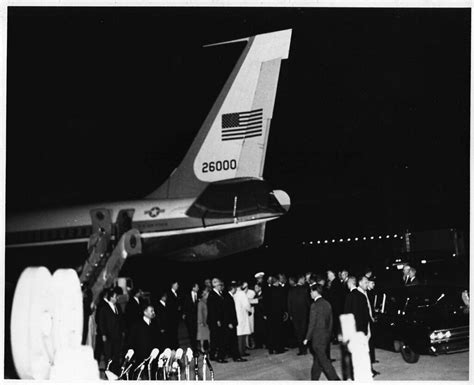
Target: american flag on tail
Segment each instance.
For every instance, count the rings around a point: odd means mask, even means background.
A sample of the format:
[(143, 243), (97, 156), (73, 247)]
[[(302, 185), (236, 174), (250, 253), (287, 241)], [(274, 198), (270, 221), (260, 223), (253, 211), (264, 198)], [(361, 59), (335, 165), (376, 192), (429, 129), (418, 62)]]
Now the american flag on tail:
[(245, 112), (222, 114), (222, 141), (237, 140), (248, 138), (257, 137), (262, 135), (263, 119), (263, 108)]

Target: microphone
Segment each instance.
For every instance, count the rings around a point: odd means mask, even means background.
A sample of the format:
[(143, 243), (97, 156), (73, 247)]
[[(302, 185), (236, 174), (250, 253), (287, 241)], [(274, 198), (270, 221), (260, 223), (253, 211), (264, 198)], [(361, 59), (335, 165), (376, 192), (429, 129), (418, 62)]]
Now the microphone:
[(167, 365), (166, 364), (168, 372), (172, 371), (171, 370), (175, 355), (175, 351), (173, 350), (171, 350), (170, 355), (168, 358)]
[(193, 353), (191, 349), (191, 348), (188, 347), (186, 351), (185, 358), (185, 372), (186, 378), (189, 382), (190, 378), (190, 362), (192, 361), (193, 357)]
[(176, 350), (175, 359), (176, 361), (181, 360), (184, 353), (183, 349), (179, 348)]
[(171, 350), (168, 348), (166, 348), (162, 354), (160, 356), (158, 362), (158, 366), (157, 371), (162, 368), (162, 372), (163, 380), (166, 380), (166, 365), (169, 360), (171, 356)]
[(168, 348), (166, 348), (164, 352), (161, 354), (159, 359), (163, 361), (165, 363), (170, 359), (171, 355), (171, 350)]
[(177, 371), (178, 381), (182, 380), (181, 379), (181, 368), (179, 364), (179, 361), (181, 361), (184, 353), (183, 349), (179, 348), (178, 348), (175, 355), (174, 359), (175, 361), (173, 362), (172, 369)]
[(130, 370), (135, 363), (135, 360), (133, 359), (131, 359), (128, 365), (124, 371), (122, 372), (118, 378), (118, 380), (122, 379), (125, 375), (127, 380), (128, 380), (128, 374)]
[(194, 364), (195, 380), (198, 381), (199, 379), (199, 372), (198, 359), (198, 355), (197, 353), (194, 357)]
[(210, 361), (209, 357), (206, 355), (205, 354), (205, 359), (207, 363), (210, 373), (211, 377), (211, 381), (214, 381), (214, 373), (213, 368)]
[(129, 349), (126, 354), (123, 362), (121, 368), (121, 375), (123, 374), (127, 366), (134, 354), (134, 350), (133, 349)]
[(149, 357), (145, 358), (135, 370), (136, 371), (142, 368), (147, 362), (153, 358), (154, 360), (158, 354), (159, 350), (156, 348), (154, 349), (153, 349)]
[(159, 350), (158, 348), (154, 348), (151, 353), (149, 359), (150, 357), (148, 364), (148, 380), (152, 381), (151, 380), (151, 365), (154, 359), (158, 356), (159, 352)]
[(158, 354), (159, 354), (159, 350), (158, 348), (154, 348), (151, 353), (149, 359), (150, 359), (149, 363), (150, 365), (152, 361), (156, 358), (157, 358)]
[(187, 358), (189, 362), (191, 362), (193, 358), (193, 353), (192, 349), (188, 347), (186, 353)]
[(207, 367), (207, 359), (206, 359), (207, 357), (205, 352), (203, 359), (203, 364), (202, 371), (203, 381), (206, 381)]

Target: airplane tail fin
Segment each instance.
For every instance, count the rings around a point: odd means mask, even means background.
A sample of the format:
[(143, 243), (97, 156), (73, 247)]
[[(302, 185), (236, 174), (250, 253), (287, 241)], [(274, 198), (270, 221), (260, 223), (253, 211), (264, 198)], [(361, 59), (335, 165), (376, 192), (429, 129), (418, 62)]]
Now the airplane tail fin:
[(289, 29), (221, 43), (213, 44), (208, 46), (220, 45), (247, 40), (246, 46), (183, 160), (164, 183), (146, 198), (188, 198), (198, 196), (209, 183), (229, 179), (245, 177), (262, 178), (264, 163), (280, 68), (281, 60), (288, 58), (292, 30)]

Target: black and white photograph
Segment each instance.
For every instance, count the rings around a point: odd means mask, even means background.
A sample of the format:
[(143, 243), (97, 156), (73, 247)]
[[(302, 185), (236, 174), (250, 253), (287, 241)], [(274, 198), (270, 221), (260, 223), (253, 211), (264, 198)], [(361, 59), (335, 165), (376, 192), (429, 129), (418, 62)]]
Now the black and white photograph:
[(328, 2), (276, 2), (258, 6), (228, 2), (185, 4), (131, 2), (102, 5), (12, 4), (5, 6), (4, 25), (5, 110), (4, 151), (4, 379), (52, 381), (275, 381), (345, 380), (350, 381), (468, 381), (470, 377), (470, 201), (471, 3), (430, 3), (404, 7), (388, 3), (336, 7)]

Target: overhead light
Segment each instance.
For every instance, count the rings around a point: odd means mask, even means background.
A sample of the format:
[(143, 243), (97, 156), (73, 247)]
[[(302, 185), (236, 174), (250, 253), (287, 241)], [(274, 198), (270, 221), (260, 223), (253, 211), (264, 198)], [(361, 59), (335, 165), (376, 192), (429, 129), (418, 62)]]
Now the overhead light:
[(320, 244), (322, 242), (318, 240), (317, 243), (318, 244)]
[(389, 266), (386, 266), (386, 270), (389, 270)]
[(456, 253), (453, 253), (453, 257), (456, 257)]
[(347, 241), (350, 242), (351, 240), (351, 238), (348, 238)]
[(399, 236), (396, 234), (395, 233), (394, 238), (397, 238)]
[(343, 242), (343, 241), (342, 237), (340, 240), (339, 238), (339, 242)]
[(334, 239), (332, 239), (332, 243), (335, 243), (337, 241)]
[(366, 237), (363, 237), (363, 240), (366, 240)]
[(379, 236), (379, 239), (382, 239), (382, 236)]
[(309, 244), (312, 245), (313, 243), (313, 241), (310, 241)]
[(325, 240), (324, 243), (328, 243), (328, 240)]
[(358, 238), (357, 237), (353, 240), (358, 241)]
[(427, 261), (425, 260), (421, 260), (421, 264), (426, 264)]
[(374, 238), (374, 236), (371, 236), (370, 239), (373, 240)]
[(386, 237), (387, 239), (390, 238), (390, 235), (387, 235)]

